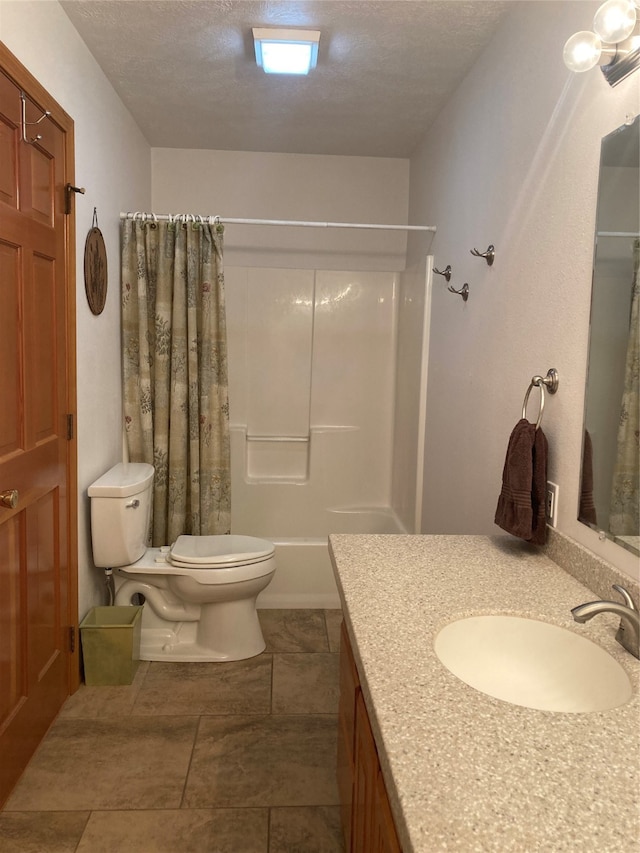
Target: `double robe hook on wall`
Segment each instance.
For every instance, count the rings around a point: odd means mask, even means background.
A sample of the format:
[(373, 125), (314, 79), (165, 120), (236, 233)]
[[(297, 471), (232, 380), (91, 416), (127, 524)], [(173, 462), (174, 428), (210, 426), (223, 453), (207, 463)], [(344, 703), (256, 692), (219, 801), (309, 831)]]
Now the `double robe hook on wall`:
[(452, 287), (451, 285), (447, 288), (449, 292), (456, 294), (461, 296), (464, 302), (468, 301), (469, 293), (469, 287), (468, 283), (464, 283), (461, 289), (457, 290)]
[(434, 273), (444, 276), (445, 279), (448, 283), (451, 279), (452, 271), (451, 265), (447, 265), (445, 269), (441, 271), (434, 267), (433, 270)]
[[(467, 301), (469, 294), (469, 286), (466, 282), (460, 290), (456, 290), (453, 286), (449, 285), (448, 291), (461, 296), (463, 301)], [(433, 272), (444, 277), (447, 282), (451, 281), (452, 271), (451, 265), (447, 265), (444, 270), (439, 270), (434, 267)]]
[(470, 253), (476, 257), (480, 257), (485, 259), (488, 266), (492, 266), (495, 259), (495, 249), (493, 244), (490, 244), (485, 252), (480, 252), (474, 248), (470, 250)]
[[(480, 257), (485, 259), (488, 266), (492, 266), (495, 259), (495, 248), (493, 244), (490, 244), (485, 252), (481, 252), (475, 248), (470, 250), (471, 254), (476, 257)], [(448, 291), (461, 296), (464, 302), (468, 301), (469, 294), (469, 284), (465, 282), (459, 290), (450, 285), (447, 287)], [(433, 272), (444, 277), (447, 282), (450, 282), (452, 275), (452, 268), (449, 263), (444, 270), (440, 270), (434, 267)]]

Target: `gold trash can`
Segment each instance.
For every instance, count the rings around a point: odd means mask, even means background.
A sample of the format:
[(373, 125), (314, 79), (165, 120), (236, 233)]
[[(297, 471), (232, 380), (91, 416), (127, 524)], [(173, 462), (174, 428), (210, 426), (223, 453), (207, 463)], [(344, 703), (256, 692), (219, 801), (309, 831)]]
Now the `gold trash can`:
[(123, 685), (131, 684), (139, 662), (142, 606), (99, 606), (91, 609), (80, 624), (85, 681), (88, 686)]

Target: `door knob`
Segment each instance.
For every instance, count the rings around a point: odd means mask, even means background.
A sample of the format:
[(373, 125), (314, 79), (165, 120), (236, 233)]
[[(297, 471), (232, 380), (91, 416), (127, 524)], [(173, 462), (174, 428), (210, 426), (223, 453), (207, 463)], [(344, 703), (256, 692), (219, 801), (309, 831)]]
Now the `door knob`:
[(19, 492), (15, 489), (0, 491), (0, 505), (14, 510), (17, 506), (19, 498)]

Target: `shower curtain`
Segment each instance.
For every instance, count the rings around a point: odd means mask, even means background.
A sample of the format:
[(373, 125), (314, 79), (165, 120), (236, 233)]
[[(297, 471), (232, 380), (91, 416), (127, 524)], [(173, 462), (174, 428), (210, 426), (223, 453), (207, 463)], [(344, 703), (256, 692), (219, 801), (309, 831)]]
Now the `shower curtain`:
[(223, 226), (180, 216), (180, 221), (163, 222), (144, 217), (122, 221), (122, 301), (123, 390), (125, 429), (130, 461), (150, 462), (155, 467), (151, 539), (153, 547), (173, 543), (179, 534), (205, 535), (230, 532), (230, 451), (223, 251)]
[(640, 509), (639, 492), (640, 470), (639, 462), (640, 446), (640, 285), (638, 277), (640, 262), (640, 240), (635, 240), (634, 245), (634, 276), (633, 276), (629, 334), (625, 370), (624, 387), (617, 441), (617, 454), (614, 470), (610, 514), (610, 532), (616, 535), (637, 535), (640, 531)]

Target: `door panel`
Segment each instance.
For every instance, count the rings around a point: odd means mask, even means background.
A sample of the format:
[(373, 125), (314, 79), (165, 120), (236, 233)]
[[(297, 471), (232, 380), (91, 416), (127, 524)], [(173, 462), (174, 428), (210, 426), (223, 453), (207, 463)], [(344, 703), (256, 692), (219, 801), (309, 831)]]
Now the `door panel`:
[(30, 190), (31, 204), (31, 210), (29, 211), (35, 220), (47, 225), (52, 223), (54, 188), (54, 164), (49, 154), (38, 147), (32, 146), (30, 150), (31, 167), (29, 171), (31, 182)]
[(15, 145), (14, 128), (7, 126), (4, 121), (0, 121), (0, 200), (6, 204), (17, 207), (17, 197), (16, 186), (12, 178), (15, 173)]
[(2, 387), (4, 404), (0, 406), (0, 456), (4, 456), (18, 449), (21, 426), (19, 415), (20, 410), (19, 343), (18, 333), (19, 325), (19, 252), (17, 247), (6, 243), (0, 243), (0, 280), (3, 284), (0, 288), (0, 317), (4, 318), (0, 338), (0, 362), (3, 366), (4, 378)]
[(28, 387), (27, 398), (32, 416), (33, 439), (36, 443), (55, 436), (57, 415), (56, 408), (57, 367), (56, 350), (56, 278), (55, 259), (34, 254), (32, 262), (31, 277), (31, 289), (28, 295), (29, 331), (27, 342), (29, 357), (27, 361), (28, 373)]
[[(16, 489), (19, 495), (17, 507), (0, 506), (0, 805), (4, 801), (65, 699), (78, 682), (71, 664), (77, 665), (77, 655), (70, 656), (69, 627), (77, 625), (72, 526), (75, 522), (75, 444), (67, 439), (66, 414), (75, 410), (73, 347), (73, 281), (69, 277), (69, 246), (74, 232), (64, 212), (64, 186), (74, 178), (70, 166), (72, 124), (68, 117), (0, 44), (0, 332), (0, 399), (7, 404), (0, 405), (0, 492)], [(40, 134), (42, 138), (32, 145), (21, 139), (21, 91), (26, 92), (27, 121), (36, 122), (45, 108), (51, 110), (51, 118), (27, 129), (29, 140)]]
[(0, 732), (6, 727), (19, 706), (24, 692), (23, 687), (24, 669), (20, 658), (22, 625), (20, 620), (21, 606), (20, 583), (20, 517), (15, 515), (9, 521), (0, 526), (0, 552), (2, 556), (3, 567), (0, 575)]
[(19, 136), (17, 123), (20, 115), (20, 106), (19, 93), (13, 84), (7, 77), (0, 73), (0, 103), (7, 106), (4, 110), (0, 108), (0, 201), (14, 208), (17, 208), (17, 187), (15, 176), (17, 168), (17, 148)]

